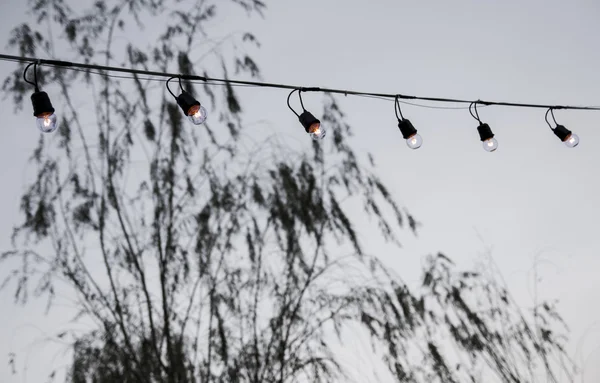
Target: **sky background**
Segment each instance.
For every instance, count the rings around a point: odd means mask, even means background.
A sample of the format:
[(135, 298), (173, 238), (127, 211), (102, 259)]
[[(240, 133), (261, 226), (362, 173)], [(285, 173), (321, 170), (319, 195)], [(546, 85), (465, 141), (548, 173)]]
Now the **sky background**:
[[(571, 329), (570, 353), (585, 373), (577, 381), (600, 382), (600, 226), (597, 216), (600, 211), (600, 185), (597, 168), (600, 158), (596, 143), (600, 142), (600, 112), (557, 111), (556, 118), (582, 138), (579, 147), (569, 150), (553, 135), (544, 121), (544, 110), (497, 107), (480, 108), (480, 117), (492, 127), (500, 146), (494, 154), (483, 151), (477, 133), (477, 124), (466, 110), (435, 110), (405, 105), (402, 109), (424, 138), (422, 149), (409, 150), (397, 128), (392, 102), (350, 97), (339, 100), (354, 130), (355, 149), (374, 153), (379, 173), (398, 200), (423, 224), (417, 238), (403, 232), (401, 251), (371, 241), (368, 247), (409, 282), (419, 278), (422, 256), (442, 250), (462, 267), (468, 267), (489, 251), (517, 301), (525, 307), (533, 303), (533, 266), (538, 258), (538, 299), (559, 299), (558, 309)], [(253, 54), (266, 81), (412, 95), (555, 104), (600, 105), (600, 53), (598, 47), (600, 3), (596, 1), (517, 0), (493, 1), (472, 0), (436, 1), (279, 0), (269, 3), (265, 19), (246, 20), (242, 15), (229, 18), (217, 30), (222, 36), (250, 24), (262, 47)], [(33, 302), (25, 308), (13, 305), (11, 290), (0, 292), (0, 382), (41, 382), (54, 365), (64, 363), (44, 339), (68, 327), (70, 307), (58, 305), (49, 315), (44, 315), (45, 302)], [(16, 114), (9, 99), (0, 102), (3, 119), (0, 147), (0, 175), (3, 180), (0, 202), (0, 250), (9, 249), (11, 228), (19, 219), (19, 199), (28, 176), (27, 160), (39, 137), (29, 106)], [(286, 134), (297, 140), (307, 139), (295, 116), (285, 106), (286, 91), (251, 88), (238, 90), (248, 122), (261, 121), (274, 129), (290, 131)], [(5, 42), (12, 25), (26, 18), (24, 0), (4, 0), (0, 6), (0, 35)], [(304, 96), (306, 109), (321, 110), (321, 95)], [(8, 353), (16, 351), (19, 376), (10, 375)], [(0, 62), (0, 78), (14, 69), (13, 63)]]

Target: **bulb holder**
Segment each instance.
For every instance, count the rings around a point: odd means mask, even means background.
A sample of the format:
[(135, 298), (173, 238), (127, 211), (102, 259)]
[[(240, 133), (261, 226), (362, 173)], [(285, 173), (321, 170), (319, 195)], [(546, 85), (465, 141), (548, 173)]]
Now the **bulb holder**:
[(299, 120), (302, 125), (307, 133), (310, 133), (310, 129), (313, 124), (320, 124), (320, 120), (319, 120), (313, 115), (309, 112), (305, 111), (299, 116)]
[(176, 99), (177, 103), (180, 107), (186, 116), (191, 114), (189, 112), (192, 107), (201, 105), (199, 101), (198, 101), (187, 92), (183, 91)]
[(495, 136), (494, 135), (490, 127), (487, 123), (481, 123), (478, 127), (477, 129), (478, 131), (482, 142), (493, 138)]
[(404, 139), (408, 139), (416, 134), (417, 134), (417, 130), (416, 130), (411, 122), (407, 119), (402, 119), (404, 120), (399, 120), (398, 125), (399, 128), (402, 134)]
[(41, 117), (47, 115), (54, 114), (55, 110), (52, 105), (47, 93), (42, 91), (32, 93), (31, 99), (34, 111), (33, 114), (36, 117)]
[(572, 132), (564, 126), (562, 125), (557, 125), (553, 130), (554, 134), (563, 142), (565, 142), (572, 134)]

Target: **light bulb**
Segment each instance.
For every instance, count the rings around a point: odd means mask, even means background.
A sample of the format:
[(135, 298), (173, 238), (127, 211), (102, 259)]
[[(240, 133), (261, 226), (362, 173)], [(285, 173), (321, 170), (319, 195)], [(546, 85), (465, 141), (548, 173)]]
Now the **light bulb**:
[(189, 108), (187, 115), (189, 120), (195, 125), (199, 125), (204, 123), (206, 121), (207, 117), (207, 111), (203, 106), (199, 105), (193, 105), (193, 106)]
[(313, 123), (310, 127), (309, 131), (310, 137), (314, 140), (318, 140), (322, 139), (326, 136), (326, 132), (325, 128), (320, 125), (320, 123)]
[(498, 143), (496, 139), (495, 138), (491, 138), (484, 141), (483, 142), (483, 147), (486, 151), (491, 152), (495, 151), (498, 147)]
[(36, 125), (41, 132), (48, 133), (54, 132), (58, 126), (56, 114), (48, 95), (46, 92), (39, 91), (36, 86), (36, 91), (31, 96), (32, 105), (34, 110), (33, 114), (36, 118)]
[(52, 113), (46, 113), (41, 115), (37, 116), (36, 120), (36, 124), (38, 128), (41, 132), (47, 133), (51, 133), (55, 131), (58, 127), (57, 118), (56, 114)]
[(571, 133), (564, 141), (565, 145), (570, 148), (572, 148), (576, 147), (579, 143), (579, 137), (575, 134)]
[(423, 142), (422, 137), (418, 134), (414, 134), (406, 140), (406, 142), (409, 148), (413, 149), (417, 149), (420, 148)]
[(326, 136), (326, 132), (325, 128), (321, 125), (319, 120), (313, 115), (309, 111), (304, 110), (302, 114), (298, 115), (299, 120), (304, 128), (306, 133), (309, 133), (310, 137), (314, 140), (321, 140)]
[(421, 136), (417, 132), (417, 131), (409, 119), (402, 119), (398, 118), (398, 126), (401, 132), (403, 137), (406, 141), (408, 147), (412, 149), (417, 149), (421, 147), (423, 140)]

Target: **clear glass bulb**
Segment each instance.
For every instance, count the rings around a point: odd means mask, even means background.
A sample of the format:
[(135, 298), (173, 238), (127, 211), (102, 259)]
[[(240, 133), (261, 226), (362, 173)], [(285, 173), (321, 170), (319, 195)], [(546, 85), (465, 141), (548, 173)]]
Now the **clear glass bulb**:
[(57, 117), (55, 113), (46, 113), (48, 114), (41, 115), (36, 118), (36, 124), (39, 130), (44, 133), (51, 133), (55, 131), (58, 127)]
[(413, 149), (417, 149), (420, 148), (423, 142), (423, 141), (422, 137), (418, 134), (414, 134), (406, 140), (406, 142), (409, 148)]
[(202, 124), (206, 121), (207, 117), (207, 111), (203, 106), (195, 105), (188, 110), (188, 118), (194, 125), (198, 125)]
[(496, 139), (494, 138), (493, 138), (483, 141), (483, 147), (486, 151), (491, 152), (495, 151), (498, 147), (498, 143)]
[(576, 147), (579, 143), (579, 137), (575, 134), (570, 134), (564, 142), (567, 147), (572, 148)]
[(310, 135), (313, 140), (318, 140), (323, 139), (326, 135), (326, 130), (319, 124), (321, 123), (316, 123), (310, 126), (309, 133)]

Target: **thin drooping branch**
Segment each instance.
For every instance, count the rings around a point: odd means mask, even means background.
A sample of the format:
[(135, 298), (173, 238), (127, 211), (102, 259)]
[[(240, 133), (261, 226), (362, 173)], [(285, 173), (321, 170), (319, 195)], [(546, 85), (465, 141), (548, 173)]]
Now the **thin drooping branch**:
[[(316, 248), (315, 248), (310, 267), (307, 274), (305, 283), (300, 290), (298, 296), (289, 316), (289, 321), (285, 329), (285, 334), (281, 342), (280, 349), (282, 350), (280, 353), (280, 364), (279, 383), (284, 383), (284, 366), (286, 366), (285, 360), (288, 348), (288, 343), (292, 328), (296, 323), (297, 314), (303, 302), (304, 296), (307, 290), (312, 284), (313, 280), (313, 276), (318, 258), (322, 248), (322, 243), (321, 239), (324, 231), (324, 222), (318, 231)], [(287, 309), (285, 307), (282, 314), (285, 319)]]

